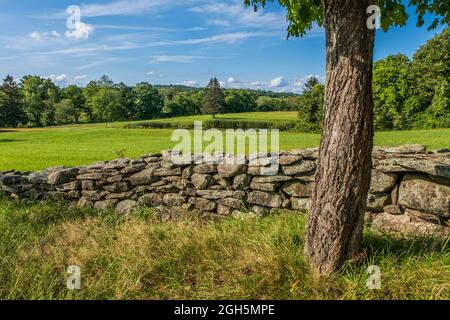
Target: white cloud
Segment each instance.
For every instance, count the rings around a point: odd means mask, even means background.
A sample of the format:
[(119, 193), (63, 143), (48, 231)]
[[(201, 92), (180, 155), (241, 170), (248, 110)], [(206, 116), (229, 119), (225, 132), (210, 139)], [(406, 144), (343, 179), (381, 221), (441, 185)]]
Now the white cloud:
[(147, 75), (154, 75), (154, 71), (150, 71), (145, 74)]
[(177, 85), (181, 85), (194, 87), (198, 87), (200, 85), (198, 81), (192, 80), (187, 80), (189, 81), (184, 81), (180, 83), (177, 83)]
[(280, 12), (275, 13), (271, 12), (269, 13), (262, 9), (261, 9), (256, 12), (251, 8), (247, 8), (240, 2), (229, 4), (218, 2), (204, 4), (191, 8), (191, 11), (198, 13), (205, 13), (219, 15), (222, 19), (215, 21), (223, 21), (228, 20), (233, 21), (233, 25), (237, 26), (273, 28), (285, 28), (286, 25), (284, 13)]
[(74, 81), (75, 80), (77, 81), (82, 80), (87, 78), (87, 75), (78, 75), (74, 77)]
[(66, 82), (68, 78), (66, 74), (54, 75), (53, 74), (46, 77), (47, 78), (51, 80), (56, 83), (61, 83)]
[(79, 22), (75, 24), (75, 29), (70, 31), (69, 30), (65, 32), (65, 36), (68, 38), (73, 38), (77, 40), (84, 39), (84, 40), (88, 39), (90, 35), (94, 32), (94, 27), (88, 24), (81, 22)]
[(288, 81), (281, 76), (276, 78), (275, 78), (270, 81), (270, 85), (268, 85), (272, 88), (279, 88), (284, 87), (289, 85)]
[(53, 38), (60, 38), (61, 34), (56, 31), (47, 32), (42, 32), (34, 31), (27, 36), (35, 41), (39, 41), (46, 40)]
[(179, 55), (156, 55), (158, 56), (153, 56), (152, 59), (151, 63), (156, 63), (154, 64), (165, 62), (175, 62), (186, 63), (191, 62), (195, 60), (204, 58), (203, 56), (199, 56)]
[(231, 25), (230, 21), (226, 19), (208, 19), (206, 23), (210, 25), (222, 26), (226, 27), (230, 27)]
[(86, 4), (81, 6), (81, 10), (82, 16), (87, 17), (114, 16), (121, 16), (134, 15), (141, 14), (148, 11), (171, 7), (178, 4), (183, 3), (189, 2), (189, 0), (169, 0), (171, 1), (163, 0), (118, 0), (107, 3), (102, 3)]

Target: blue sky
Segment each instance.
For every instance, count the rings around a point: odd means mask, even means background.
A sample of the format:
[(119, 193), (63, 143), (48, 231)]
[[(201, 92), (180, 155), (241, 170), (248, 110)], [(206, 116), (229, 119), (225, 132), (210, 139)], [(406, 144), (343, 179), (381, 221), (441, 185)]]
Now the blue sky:
[[(286, 38), (285, 12), (277, 5), (269, 5), (265, 10), (254, 13), (252, 9), (242, 7), (243, 0), (103, 0), (85, 1), (69, 0), (0, 0), (0, 74), (2, 78), (8, 73), (18, 78), (30, 73), (51, 78), (59, 85), (77, 84), (84, 85), (104, 74), (108, 75), (116, 82), (124, 82), (131, 85), (143, 81), (155, 84), (182, 84), (196, 86), (204, 86), (212, 75), (218, 77), (226, 87), (245, 87), (278, 91), (300, 92), (304, 82), (310, 75), (316, 75), (323, 79), (325, 72), (325, 39), (323, 30), (316, 28), (302, 38)], [(389, 54), (404, 53), (411, 56), (418, 47), (443, 28), (428, 32), (425, 28), (416, 28), (414, 17), (405, 28), (393, 28), (386, 33), (377, 31), (375, 50), (375, 59), (379, 59)], [(66, 11), (71, 4), (81, 7), (81, 21), (75, 29), (69, 30), (66, 24), (69, 15)]]

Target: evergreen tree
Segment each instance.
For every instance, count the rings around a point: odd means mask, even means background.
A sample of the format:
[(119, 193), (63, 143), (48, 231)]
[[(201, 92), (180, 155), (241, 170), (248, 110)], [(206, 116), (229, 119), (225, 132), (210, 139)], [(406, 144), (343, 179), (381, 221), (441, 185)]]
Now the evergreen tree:
[(25, 112), (23, 111), (23, 107), (21, 99), (21, 95), (19, 85), (14, 81), (13, 76), (7, 75), (0, 87), (0, 127), (16, 127), (20, 124), (25, 124), (27, 121)]
[(211, 114), (215, 119), (215, 115), (218, 114), (224, 113), (226, 104), (223, 90), (220, 85), (217, 78), (213, 77), (210, 81), (206, 88), (203, 96), (202, 113), (207, 114)]

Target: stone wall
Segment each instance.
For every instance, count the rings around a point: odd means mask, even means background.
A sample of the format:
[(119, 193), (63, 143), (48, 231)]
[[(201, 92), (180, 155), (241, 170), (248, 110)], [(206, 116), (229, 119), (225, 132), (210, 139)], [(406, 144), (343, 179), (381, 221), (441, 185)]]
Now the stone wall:
[[(107, 162), (99, 162), (85, 167), (73, 168), (55, 167), (37, 173), (12, 171), (0, 172), (0, 191), (11, 197), (19, 199), (38, 199), (48, 197), (63, 197), (82, 206), (92, 206), (99, 209), (114, 208), (118, 214), (129, 214), (138, 206), (153, 206), (169, 215), (185, 210), (191, 210), (210, 217), (218, 217), (248, 215), (265, 215), (275, 210), (308, 210), (313, 187), (318, 155), (318, 149), (299, 149), (280, 154), (278, 172), (271, 172), (269, 156), (251, 156), (245, 159), (245, 164), (233, 165), (223, 164), (223, 157), (217, 157), (215, 164), (179, 165), (173, 164), (169, 153), (145, 155), (137, 159), (118, 159)], [(436, 234), (446, 237), (450, 235), (450, 150), (438, 150), (427, 152), (422, 145), (406, 145), (392, 148), (375, 148), (373, 155), (372, 181), (367, 205), (366, 222), (381, 231), (401, 236)]]

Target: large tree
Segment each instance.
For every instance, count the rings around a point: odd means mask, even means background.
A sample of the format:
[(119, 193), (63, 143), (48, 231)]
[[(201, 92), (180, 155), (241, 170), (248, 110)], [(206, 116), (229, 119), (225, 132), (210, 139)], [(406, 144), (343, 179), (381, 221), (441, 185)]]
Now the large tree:
[(25, 124), (27, 121), (25, 112), (23, 111), (23, 107), (21, 99), (20, 86), (14, 81), (13, 76), (7, 75), (0, 87), (0, 127), (11, 127), (15, 128), (20, 124)]
[[(403, 0), (279, 0), (280, 5), (287, 9), (288, 31), (289, 36), (302, 36), (316, 24), (324, 27), (326, 36), (326, 77), (324, 107), (323, 129), (320, 146), (320, 158), (315, 180), (315, 187), (308, 222), (305, 251), (315, 271), (320, 274), (329, 274), (341, 267), (344, 261), (358, 257), (361, 251), (363, 218), (370, 181), (370, 174), (372, 163), (371, 156), (373, 141), (373, 112), (372, 79), (373, 50), (375, 30), (369, 27), (372, 17), (368, 6), (376, 4), (381, 8), (381, 26), (386, 31), (390, 25), (404, 25), (408, 17)], [(416, 8), (419, 26), (424, 25), (424, 16), (429, 13), (436, 13), (436, 18), (429, 27), (434, 28), (440, 23), (448, 23), (450, 19), (450, 2), (439, 0), (409, 0), (408, 5)], [(252, 5), (255, 9), (266, 4), (267, 0), (244, 0), (245, 4)]]
[(202, 112), (205, 114), (211, 114), (215, 119), (215, 115), (218, 114), (224, 113), (225, 109), (225, 99), (223, 90), (221, 87), (217, 78), (212, 78), (206, 88), (203, 95)]

